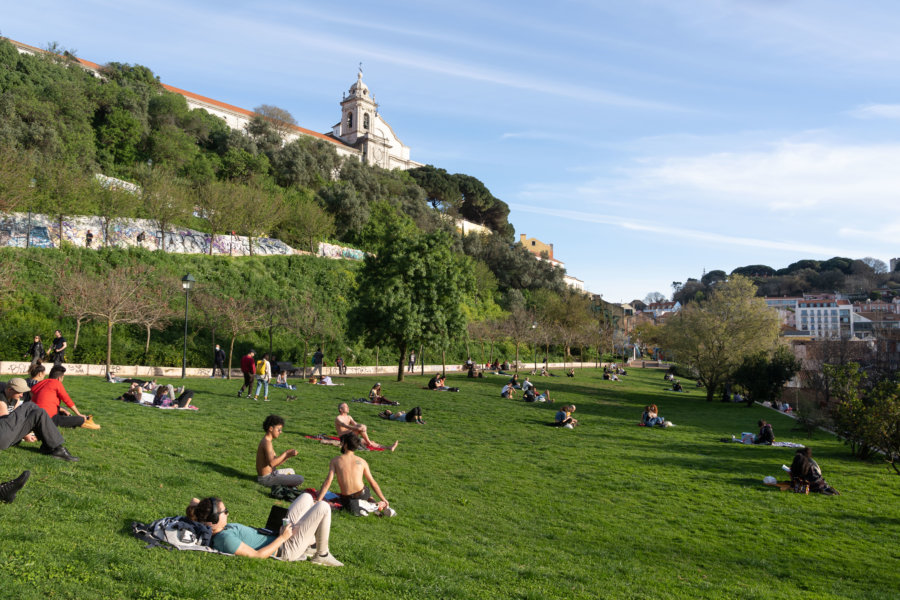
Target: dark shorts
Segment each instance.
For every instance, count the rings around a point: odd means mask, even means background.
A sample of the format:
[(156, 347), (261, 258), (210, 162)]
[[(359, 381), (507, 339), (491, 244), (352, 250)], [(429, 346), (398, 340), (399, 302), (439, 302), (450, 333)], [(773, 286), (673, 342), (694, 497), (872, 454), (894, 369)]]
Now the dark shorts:
[(364, 485), (364, 488), (357, 493), (346, 495), (341, 494), (339, 497), (339, 501), (342, 507), (346, 510), (351, 510), (351, 502), (354, 500), (369, 500), (371, 496), (368, 487)]

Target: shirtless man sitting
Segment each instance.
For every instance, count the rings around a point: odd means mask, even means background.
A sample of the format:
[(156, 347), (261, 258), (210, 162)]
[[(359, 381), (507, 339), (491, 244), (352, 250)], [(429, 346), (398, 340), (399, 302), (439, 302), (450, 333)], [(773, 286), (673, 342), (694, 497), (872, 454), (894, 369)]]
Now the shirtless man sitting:
[(303, 483), (305, 477), (295, 474), (294, 470), (289, 468), (281, 469), (275, 468), (281, 465), (288, 459), (297, 455), (297, 450), (292, 448), (279, 455), (274, 454), (273, 441), (281, 435), (284, 425), (284, 419), (277, 415), (270, 415), (264, 420), (263, 427), (265, 434), (258, 446), (256, 456), (257, 481), (262, 485), (270, 487), (280, 486), (295, 487)]
[[(367, 427), (363, 424), (356, 423), (349, 413), (349, 407), (347, 403), (341, 403), (339, 406), (339, 414), (335, 420), (335, 428), (338, 436), (340, 437), (349, 432), (356, 433), (368, 446), (385, 449), (386, 447), (370, 440), (367, 434)], [(398, 439), (389, 449), (394, 452), (399, 443)]]
[[(377, 506), (376, 510), (387, 516), (394, 516), (396, 512), (389, 508), (389, 504), (372, 475), (368, 463), (363, 459), (355, 455), (361, 444), (360, 437), (353, 430), (340, 435), (341, 449), (341, 455), (334, 458), (330, 461), (328, 474), (318, 493), (317, 501), (323, 500), (336, 476), (340, 491), (340, 503), (345, 510), (352, 510), (352, 500), (363, 500), (368, 501), (371, 497), (369, 488), (363, 484), (364, 477), (380, 499)], [(356, 516), (365, 516), (364, 513)]]

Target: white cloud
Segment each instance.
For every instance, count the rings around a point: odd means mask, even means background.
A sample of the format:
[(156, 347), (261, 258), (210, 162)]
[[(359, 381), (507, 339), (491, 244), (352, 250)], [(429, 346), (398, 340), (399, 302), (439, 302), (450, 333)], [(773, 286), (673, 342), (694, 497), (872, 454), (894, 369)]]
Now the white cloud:
[(849, 113), (854, 117), (862, 119), (900, 119), (900, 104), (869, 104), (856, 107)]

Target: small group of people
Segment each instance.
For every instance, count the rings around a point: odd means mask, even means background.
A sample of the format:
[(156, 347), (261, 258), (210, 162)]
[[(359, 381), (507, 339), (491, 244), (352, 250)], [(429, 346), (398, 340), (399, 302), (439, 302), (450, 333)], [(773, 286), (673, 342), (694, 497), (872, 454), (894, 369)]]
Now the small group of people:
[(163, 408), (186, 408), (190, 407), (195, 392), (182, 386), (176, 389), (172, 384), (157, 384), (155, 380), (148, 381), (134, 378), (119, 378), (108, 376), (107, 380), (116, 383), (122, 382), (131, 384), (128, 390), (118, 398), (123, 401), (151, 405)]
[(435, 374), (429, 381), (427, 385), (427, 389), (434, 391), (459, 391), (459, 388), (452, 388), (445, 385), (446, 378), (440, 374)]
[[(243, 378), (243, 383), (237, 394), (238, 399), (242, 397), (246, 388), (247, 399), (251, 397), (251, 391), (253, 388), (253, 382), (256, 381), (256, 389), (252, 396), (254, 400), (259, 400), (260, 391), (263, 391), (263, 401), (269, 402), (269, 385), (273, 373), (273, 369), (269, 354), (265, 352), (261, 358), (257, 360), (255, 350), (251, 350), (241, 358), (240, 368)], [(286, 378), (284, 381), (286, 386)]]
[(55, 330), (53, 340), (49, 351), (45, 351), (40, 335), (35, 335), (34, 340), (24, 356), (30, 360), (32, 366), (36, 363), (44, 360), (51, 359), (56, 366), (65, 362), (65, 352), (68, 346), (66, 339), (62, 334), (60, 330)]
[(77, 457), (71, 455), (64, 445), (64, 440), (58, 428), (54, 423), (47, 411), (33, 402), (23, 402), (23, 396), (32, 390), (23, 378), (13, 378), (6, 382), (0, 382), (0, 450), (4, 450), (22, 441), (42, 441), (41, 452), (57, 459), (73, 462), (78, 461)]

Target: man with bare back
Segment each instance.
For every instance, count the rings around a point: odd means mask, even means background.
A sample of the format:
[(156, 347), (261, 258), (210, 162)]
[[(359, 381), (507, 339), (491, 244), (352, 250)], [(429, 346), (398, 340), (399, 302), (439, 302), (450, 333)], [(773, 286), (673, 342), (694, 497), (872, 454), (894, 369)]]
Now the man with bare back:
[(257, 482), (262, 485), (270, 487), (280, 486), (295, 487), (303, 483), (304, 477), (294, 473), (293, 469), (276, 469), (288, 459), (297, 455), (297, 450), (292, 448), (279, 455), (274, 454), (273, 441), (281, 435), (284, 425), (284, 419), (277, 415), (270, 415), (264, 420), (263, 428), (266, 433), (258, 445), (256, 457), (256, 465), (258, 476)]
[(369, 488), (364, 485), (363, 478), (367, 481), (381, 501), (377, 503), (376, 510), (387, 516), (393, 516), (397, 513), (391, 509), (379, 486), (372, 476), (368, 463), (363, 459), (355, 455), (355, 451), (361, 446), (360, 438), (353, 430), (340, 435), (341, 455), (330, 460), (328, 476), (319, 490), (317, 501), (322, 500), (336, 476), (340, 491), (340, 503), (345, 510), (351, 511), (359, 516), (364, 516), (368, 514), (359, 510), (359, 501), (369, 501), (371, 497)]
[[(373, 447), (381, 449), (386, 449), (387, 447), (370, 440), (367, 434), (367, 427), (363, 424), (356, 423), (349, 413), (349, 407), (347, 403), (341, 403), (339, 406), (339, 414), (335, 420), (335, 428), (338, 436), (340, 437), (349, 432), (356, 433), (369, 447)], [(399, 443), (398, 439), (389, 449), (394, 452)]]

